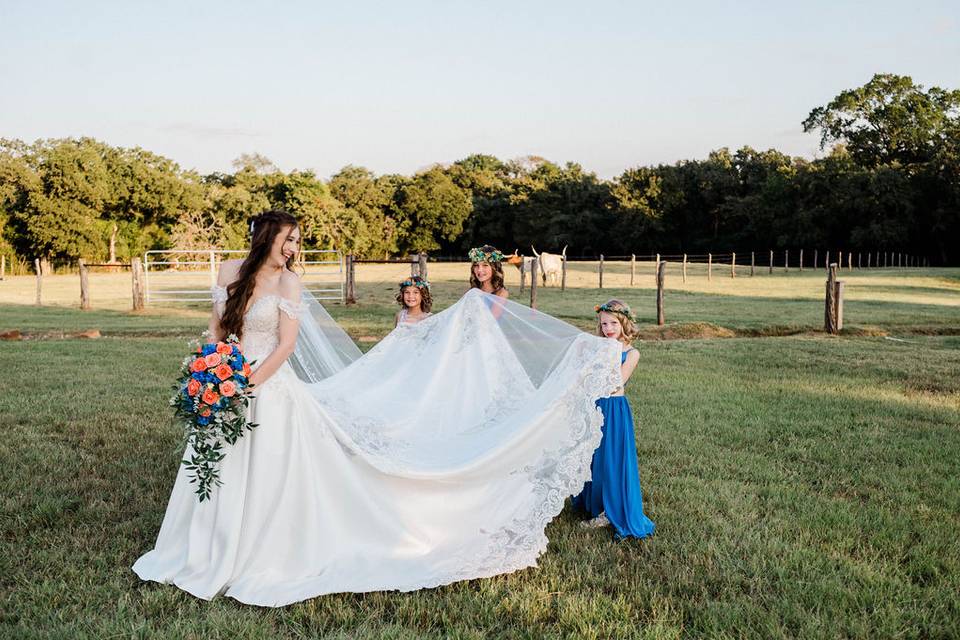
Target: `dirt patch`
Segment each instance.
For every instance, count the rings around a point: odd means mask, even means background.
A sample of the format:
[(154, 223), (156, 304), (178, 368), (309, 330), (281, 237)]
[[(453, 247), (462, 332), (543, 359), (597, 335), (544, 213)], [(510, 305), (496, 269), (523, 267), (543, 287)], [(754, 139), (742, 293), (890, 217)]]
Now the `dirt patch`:
[(898, 328), (897, 333), (928, 336), (956, 336), (960, 335), (960, 326), (909, 326), (911, 327)]
[(737, 333), (727, 328), (705, 322), (696, 322), (692, 323), (680, 323), (642, 329), (639, 338), (646, 340), (672, 340), (695, 339), (729, 338), (736, 337)]
[(805, 327), (793, 325), (769, 325), (760, 328), (752, 329), (741, 329), (736, 334), (742, 337), (782, 337), (816, 333), (809, 327)]
[(864, 337), (886, 337), (890, 334), (888, 331), (879, 327), (866, 325), (868, 326), (857, 326), (841, 329), (841, 335), (847, 336)]

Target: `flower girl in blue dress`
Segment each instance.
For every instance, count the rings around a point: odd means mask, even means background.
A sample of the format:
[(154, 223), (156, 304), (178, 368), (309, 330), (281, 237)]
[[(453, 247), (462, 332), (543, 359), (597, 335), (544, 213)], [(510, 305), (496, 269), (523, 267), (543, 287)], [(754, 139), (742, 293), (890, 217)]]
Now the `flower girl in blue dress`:
[(601, 442), (593, 457), (591, 465), (592, 479), (586, 483), (582, 492), (573, 499), (574, 506), (586, 511), (592, 519), (581, 524), (586, 527), (599, 527), (612, 525), (618, 538), (633, 537), (642, 538), (653, 534), (655, 525), (644, 513), (637, 458), (632, 410), (622, 390), (639, 361), (639, 352), (630, 345), (637, 334), (635, 322), (627, 304), (615, 299), (595, 307), (598, 317), (597, 331), (599, 335), (618, 340), (624, 345), (621, 354), (621, 369), (623, 384), (610, 396), (596, 401), (604, 416)]

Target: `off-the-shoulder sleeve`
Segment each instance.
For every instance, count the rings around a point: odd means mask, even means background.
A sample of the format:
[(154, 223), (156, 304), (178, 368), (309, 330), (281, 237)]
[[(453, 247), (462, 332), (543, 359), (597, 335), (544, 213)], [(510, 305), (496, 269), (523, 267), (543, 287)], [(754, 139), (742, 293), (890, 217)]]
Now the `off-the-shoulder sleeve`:
[(213, 309), (217, 316), (221, 318), (224, 314), (226, 301), (228, 300), (228, 293), (227, 288), (217, 285), (213, 285), (211, 288), (211, 296), (213, 304)]
[(304, 310), (304, 305), (301, 303), (296, 303), (285, 298), (280, 298), (278, 305), (279, 309), (292, 319), (298, 319)]

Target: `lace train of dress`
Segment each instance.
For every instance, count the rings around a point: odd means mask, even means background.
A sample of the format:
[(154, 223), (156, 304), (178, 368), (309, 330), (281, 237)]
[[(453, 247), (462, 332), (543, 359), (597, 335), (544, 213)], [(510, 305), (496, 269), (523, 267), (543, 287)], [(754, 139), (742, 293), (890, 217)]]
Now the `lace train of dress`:
[[(180, 468), (154, 549), (138, 559), (133, 568), (142, 579), (175, 584), (201, 599), (223, 594), (251, 604), (276, 607), (327, 593), (417, 589), (509, 572), (534, 565), (547, 546), (544, 527), (562, 509), (564, 500), (589, 478), (591, 457), (599, 442), (602, 417), (594, 402), (619, 384), (619, 346), (521, 306), (494, 301), (475, 290), (448, 309), (418, 323), (401, 326), (353, 364), (320, 382), (306, 384), (287, 362), (257, 390), (250, 417), (259, 426), (228, 449), (219, 473), (224, 484), (214, 490), (211, 500), (199, 503), (184, 468)], [(297, 306), (280, 297), (258, 299), (246, 315), (243, 348), (250, 359), (264, 359), (276, 347), (279, 313), (298, 314)]]

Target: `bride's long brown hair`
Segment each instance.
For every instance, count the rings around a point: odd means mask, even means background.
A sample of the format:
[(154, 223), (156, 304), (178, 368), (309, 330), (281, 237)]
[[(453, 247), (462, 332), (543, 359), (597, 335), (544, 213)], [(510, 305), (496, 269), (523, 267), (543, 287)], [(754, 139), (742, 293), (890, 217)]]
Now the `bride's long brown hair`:
[[(238, 337), (242, 337), (244, 316), (256, 285), (255, 277), (259, 269), (268, 257), (276, 236), (287, 228), (298, 226), (298, 221), (291, 213), (281, 210), (268, 210), (255, 217), (251, 223), (252, 231), (251, 244), (248, 254), (240, 266), (237, 279), (227, 286), (228, 297), (221, 322), (225, 335), (234, 334)], [(286, 263), (286, 269), (292, 269), (297, 256), (292, 256)]]

